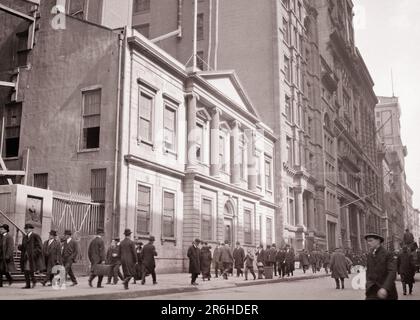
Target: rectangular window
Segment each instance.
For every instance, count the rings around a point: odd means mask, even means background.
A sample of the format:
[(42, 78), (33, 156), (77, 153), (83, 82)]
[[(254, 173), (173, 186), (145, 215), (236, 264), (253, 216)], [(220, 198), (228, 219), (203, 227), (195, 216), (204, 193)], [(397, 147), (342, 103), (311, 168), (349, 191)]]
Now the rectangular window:
[(240, 167), (240, 177), (242, 180), (246, 180), (246, 164), (247, 166), (246, 159), (246, 146), (244, 138), (244, 134), (241, 134), (240, 138), (239, 149), (239, 159), (238, 163)]
[(285, 79), (289, 82), (291, 81), (290, 66), (290, 59), (288, 57), (284, 56), (284, 65)]
[(286, 117), (289, 122), (292, 122), (293, 114), (292, 110), (291, 101), (290, 97), (286, 96), (285, 99), (285, 109)]
[(244, 240), (245, 244), (252, 244), (252, 222), (251, 224), (252, 218), (252, 211), (249, 209), (245, 209), (244, 212)]
[(163, 237), (170, 238), (174, 238), (175, 236), (175, 194), (168, 192), (164, 191), (163, 208)]
[(138, 185), (137, 203), (136, 212), (136, 230), (137, 234), (148, 235), (150, 232), (151, 207), (151, 188), (146, 186)]
[(22, 108), (21, 104), (17, 104), (13, 105), (9, 105), (5, 107), (5, 149), (4, 154), (6, 158), (14, 157), (18, 157), (19, 153), (20, 135), (21, 118), (22, 112)]
[(271, 191), (272, 189), (272, 160), (266, 157), (265, 160), (265, 186), (266, 190)]
[(164, 144), (166, 149), (176, 152), (176, 110), (166, 105), (164, 111)]
[(150, 24), (141, 24), (143, 25), (136, 26), (133, 28), (145, 37), (148, 38), (150, 38)]
[(204, 133), (204, 129), (202, 124), (197, 123), (196, 126), (196, 134), (197, 132), (196, 139), (196, 160), (199, 162), (203, 162), (204, 158), (203, 151)]
[(84, 19), (84, 6), (85, 0), (71, 0), (69, 1), (68, 2), (68, 14), (72, 16), (76, 17), (80, 19)]
[(298, 2), (298, 14), (299, 20), (302, 20), (302, 6), (300, 2)]
[(150, 0), (134, 0), (134, 12), (138, 13), (141, 12), (145, 12), (150, 10)]
[(201, 221), (201, 236), (202, 240), (212, 240), (212, 201), (209, 199), (203, 198), (202, 200)]
[(287, 154), (288, 158), (287, 159), (289, 166), (293, 166), (294, 165), (293, 160), (293, 143), (291, 138), (287, 136), (286, 141)]
[(197, 15), (197, 40), (203, 40), (204, 38), (204, 15), (205, 14), (201, 13)]
[(100, 125), (101, 103), (101, 89), (96, 90), (86, 91), (82, 92), (83, 100), (83, 128), (81, 146), (82, 149), (92, 149), (99, 148), (100, 144)]
[(267, 246), (269, 244), (271, 245), (273, 243), (272, 236), (272, 219), (270, 218), (266, 218), (266, 242)]
[(139, 116), (138, 129), (138, 138), (139, 140), (151, 143), (153, 139), (152, 134), (152, 113), (154, 100), (152, 96), (140, 90)]
[(263, 242), (262, 235), (262, 217), (263, 216), (259, 215), (259, 239), (261, 244)]
[(26, 66), (28, 63), (28, 56), (29, 52), (28, 47), (28, 31), (24, 31), (26, 32), (16, 33), (17, 39), (17, 60), (18, 66)]
[(37, 188), (48, 189), (48, 173), (42, 173), (40, 174), (34, 174), (34, 177), (33, 186)]
[(221, 135), (219, 137), (219, 153), (220, 169), (222, 172), (226, 172), (227, 167), (226, 164), (225, 150), (226, 148), (225, 141), (225, 136)]
[(106, 178), (106, 169), (92, 169), (91, 172), (91, 197), (93, 202), (105, 203)]
[(203, 70), (204, 70), (204, 52), (202, 51), (198, 51), (196, 55), (196, 65), (198, 69)]
[(283, 19), (283, 25), (284, 41), (288, 44), (290, 44), (290, 30), (288, 21), (285, 19)]
[(261, 160), (260, 153), (257, 153), (255, 161), (256, 161), (255, 166), (256, 173), (257, 179), (257, 186), (260, 187), (262, 186), (262, 175), (261, 164)]
[(311, 137), (312, 135), (312, 118), (310, 117), (308, 117), (308, 127), (307, 125), (308, 133)]
[(291, 225), (295, 225), (295, 210), (294, 197), (294, 193), (293, 188), (289, 188), (288, 191), (288, 205), (287, 209), (288, 213), (288, 223)]

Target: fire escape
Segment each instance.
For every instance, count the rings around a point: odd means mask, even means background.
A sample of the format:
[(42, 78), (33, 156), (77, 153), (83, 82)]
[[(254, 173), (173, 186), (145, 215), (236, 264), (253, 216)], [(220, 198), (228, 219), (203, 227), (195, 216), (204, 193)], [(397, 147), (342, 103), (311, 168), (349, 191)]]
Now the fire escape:
[[(37, 27), (37, 19), (39, 15), (40, 0), (20, 0), (22, 6), (15, 5), (14, 8), (0, 3), (0, 11), (10, 16), (15, 17), (18, 21), (27, 22), (21, 24), (25, 27), (18, 32), (14, 31), (17, 38), (17, 46), (13, 53), (12, 62), (9, 68), (3, 65), (3, 70), (0, 74), (0, 86), (2, 102), (2, 109), (0, 151), (0, 179), (10, 185), (14, 183), (19, 183), (27, 184), (27, 163), (29, 155), (29, 150), (25, 152), (26, 164), (18, 157), (19, 147), (18, 143), (20, 135), (21, 110), (22, 100), (19, 88), (22, 88), (21, 79), (29, 69), (28, 56), (34, 47), (35, 39), (35, 34)], [(18, 158), (17, 164), (11, 166), (19, 169), (7, 169), (4, 158)], [(4, 152), (8, 149), (13, 152)]]

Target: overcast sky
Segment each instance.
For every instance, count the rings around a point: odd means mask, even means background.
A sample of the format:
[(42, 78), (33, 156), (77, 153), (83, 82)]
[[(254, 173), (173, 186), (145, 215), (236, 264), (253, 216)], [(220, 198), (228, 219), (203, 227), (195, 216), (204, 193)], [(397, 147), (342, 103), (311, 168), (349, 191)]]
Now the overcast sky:
[(413, 203), (414, 208), (420, 208), (420, 79), (420, 0), (353, 0), (355, 7), (355, 31), (356, 43), (369, 69), (375, 84), (374, 91), (378, 95), (392, 96), (391, 73), (392, 67), (394, 78), (394, 87), (395, 95), (399, 97), (402, 114), (401, 118), (402, 136), (403, 143), (408, 147), (408, 155), (405, 160), (407, 180), (414, 192)]

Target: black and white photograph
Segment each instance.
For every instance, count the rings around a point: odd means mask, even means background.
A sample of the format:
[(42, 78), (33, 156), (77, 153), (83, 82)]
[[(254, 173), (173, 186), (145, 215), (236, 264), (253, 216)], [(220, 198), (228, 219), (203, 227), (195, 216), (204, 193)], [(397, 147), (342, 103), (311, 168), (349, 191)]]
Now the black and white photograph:
[[(161, 317), (203, 318), (217, 315), (263, 319), (265, 301), (347, 301), (386, 300), (420, 300), (420, 146), (416, 131), (420, 129), (420, 57), (420, 0), (0, 0), (0, 300), (127, 300), (141, 302), (153, 300)], [(205, 301), (206, 308), (192, 304)]]

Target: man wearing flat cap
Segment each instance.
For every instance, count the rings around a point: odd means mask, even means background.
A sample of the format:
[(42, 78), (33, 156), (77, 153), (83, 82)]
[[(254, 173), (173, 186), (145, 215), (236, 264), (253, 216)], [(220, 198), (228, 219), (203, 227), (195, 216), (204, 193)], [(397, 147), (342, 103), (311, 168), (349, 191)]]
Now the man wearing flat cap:
[(52, 286), (52, 280), (54, 276), (52, 270), (55, 265), (62, 265), (61, 246), (60, 242), (56, 239), (57, 235), (57, 231), (51, 230), (49, 234), (49, 239), (44, 242), (43, 247), (43, 254), (45, 262), (46, 270), (46, 276), (42, 283), (44, 287), (48, 281)]
[(76, 262), (76, 260), (78, 253), (78, 246), (76, 242), (71, 236), (72, 236), (72, 232), (69, 230), (65, 230), (64, 235), (64, 242), (62, 248), (62, 258), (66, 273), (70, 278), (72, 282), (72, 286), (74, 286), (78, 284), (77, 280), (73, 272), (72, 268), (72, 264)]
[(43, 258), (42, 253), (42, 241), (39, 235), (33, 232), (34, 228), (32, 224), (25, 224), (24, 229), (26, 233), (22, 240), (22, 244), (18, 247), (21, 252), (21, 268), (24, 272), (25, 279), (26, 285), (23, 289), (31, 289), (31, 281), (33, 289), (36, 285), (35, 271), (43, 271), (45, 267)]
[(128, 285), (130, 280), (135, 274), (136, 271), (135, 266), (137, 262), (137, 257), (136, 253), (135, 244), (131, 239), (131, 235), (132, 233), (130, 229), (125, 229), (124, 233), (125, 239), (120, 242), (120, 255), (123, 272), (124, 278), (123, 285), (124, 283), (124, 289), (128, 290), (129, 289)]
[(98, 228), (96, 233), (96, 237), (90, 242), (88, 249), (88, 254), (89, 260), (91, 264), (91, 273), (88, 280), (89, 287), (93, 287), (92, 282), (97, 275), (98, 277), (97, 288), (103, 288), (102, 283), (103, 279), (103, 275), (98, 275), (94, 272), (97, 265), (104, 264), (106, 259), (105, 246), (103, 238), (104, 234), (104, 230), (102, 228)]
[(16, 268), (14, 262), (13, 254), (14, 250), (14, 242), (13, 238), (9, 233), (9, 227), (6, 223), (0, 226), (0, 287), (4, 286), (3, 285), (3, 274), (5, 275), (7, 280), (8, 280), (9, 286), (12, 284), (13, 280), (10, 273), (16, 272)]
[(149, 237), (149, 242), (143, 247), (141, 257), (142, 255), (142, 264), (143, 268), (142, 279), (142, 285), (146, 284), (145, 283), (145, 279), (147, 274), (151, 274), (154, 286), (156, 284), (157, 284), (156, 278), (155, 267), (156, 267), (155, 260), (155, 256), (157, 256), (158, 255), (155, 248), (154, 243), (155, 239), (154, 235)]
[(366, 284), (366, 300), (397, 300), (398, 296), (395, 283), (397, 268), (397, 262), (395, 257), (382, 246), (384, 238), (378, 234), (374, 233), (369, 233), (364, 236), (370, 249), (367, 257)]

